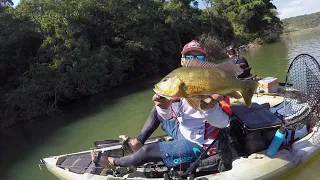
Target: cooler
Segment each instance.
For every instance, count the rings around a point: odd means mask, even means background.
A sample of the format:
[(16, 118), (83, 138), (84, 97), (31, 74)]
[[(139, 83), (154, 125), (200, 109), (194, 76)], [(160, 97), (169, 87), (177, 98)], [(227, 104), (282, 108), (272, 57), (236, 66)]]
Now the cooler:
[(276, 93), (278, 92), (279, 84), (277, 78), (271, 77), (267, 77), (263, 79), (257, 82), (259, 82), (259, 87), (257, 88), (257, 92), (268, 93)]

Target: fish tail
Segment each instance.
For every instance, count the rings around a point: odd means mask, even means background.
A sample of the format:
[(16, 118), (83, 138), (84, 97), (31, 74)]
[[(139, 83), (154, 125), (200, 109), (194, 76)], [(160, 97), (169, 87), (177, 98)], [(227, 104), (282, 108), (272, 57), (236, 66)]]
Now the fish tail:
[(246, 105), (250, 108), (251, 107), (253, 94), (254, 94), (257, 88), (259, 83), (257, 82), (259, 81), (245, 80), (244, 83), (244, 88), (242, 88), (242, 92), (241, 93)]

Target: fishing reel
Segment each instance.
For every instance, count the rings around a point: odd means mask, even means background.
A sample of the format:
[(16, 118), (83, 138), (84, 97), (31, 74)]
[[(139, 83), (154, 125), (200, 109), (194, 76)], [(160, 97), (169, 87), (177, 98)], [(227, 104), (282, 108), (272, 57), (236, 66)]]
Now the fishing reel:
[(155, 162), (151, 162), (144, 164), (143, 168), (143, 172), (146, 177), (151, 178), (163, 178), (166, 173), (168, 172), (168, 168), (164, 165), (164, 163), (160, 161), (161, 162), (153, 163)]
[(122, 177), (128, 174), (135, 172), (136, 168), (132, 167), (115, 167), (117, 168), (113, 169), (106, 168), (101, 171), (100, 175), (107, 176), (107, 175), (111, 175), (115, 177)]

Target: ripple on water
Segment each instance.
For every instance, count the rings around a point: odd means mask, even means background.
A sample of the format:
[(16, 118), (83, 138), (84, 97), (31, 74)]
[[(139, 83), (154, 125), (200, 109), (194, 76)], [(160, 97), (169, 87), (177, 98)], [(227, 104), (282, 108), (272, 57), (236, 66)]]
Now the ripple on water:
[(250, 65), (252, 68), (252, 73), (264, 77), (270, 76), (278, 78), (280, 82), (284, 82), (287, 69), (292, 60), (298, 55), (303, 53), (307, 53), (316, 58), (319, 63), (320, 61), (320, 53), (319, 49), (320, 45), (320, 31), (318, 32), (312, 32), (298, 35), (294, 35), (286, 37), (282, 41), (271, 44), (267, 44), (254, 50), (250, 51), (244, 55), (248, 60)]

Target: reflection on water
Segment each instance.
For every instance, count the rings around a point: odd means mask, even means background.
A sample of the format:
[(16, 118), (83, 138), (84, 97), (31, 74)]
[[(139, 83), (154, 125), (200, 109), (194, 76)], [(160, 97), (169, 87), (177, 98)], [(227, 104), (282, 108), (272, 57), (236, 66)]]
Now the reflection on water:
[[(21, 128), (17, 127), (6, 133), (1, 135), (0, 140), (0, 150), (1, 158), (0, 163), (1, 175), (1, 179), (12, 180), (19, 180), (58, 179), (46, 170), (40, 171), (38, 167), (39, 158), (55, 155), (80, 151), (85, 150), (93, 146), (93, 141), (99, 139), (115, 139), (120, 134), (127, 134), (134, 137), (139, 132), (145, 121), (153, 105), (151, 98), (153, 94), (152, 88), (153, 82), (144, 86), (137, 84), (120, 88), (110, 92), (106, 95), (92, 98), (88, 101), (78, 107), (73, 107), (66, 111), (64, 115), (58, 116)], [(295, 56), (301, 53), (309, 53), (313, 56), (319, 59), (320, 57), (318, 50), (320, 44), (319, 33), (307, 34), (299, 36), (291, 36), (280, 42), (267, 45), (245, 54), (252, 68), (252, 72), (260, 76), (270, 76), (277, 77), (280, 82), (284, 82), (288, 61), (292, 60)], [(320, 173), (315, 166), (311, 166), (306, 173), (302, 170), (298, 172), (307, 175), (311, 173), (318, 175), (320, 178)], [(315, 160), (315, 164), (320, 164), (320, 158)], [(161, 130), (158, 130), (155, 135), (163, 134)], [(291, 179), (289, 174), (287, 179)]]
[[(0, 164), (0, 180), (57, 180), (57, 178), (45, 169), (41, 171), (38, 166), (40, 158), (86, 150), (93, 146), (94, 140), (107, 139), (118, 139), (119, 134), (126, 134), (132, 137), (138, 134), (152, 108), (153, 103), (151, 99), (153, 92), (150, 88), (157, 81), (153, 80), (146, 80), (146, 81), (125, 86), (115, 89), (103, 95), (92, 97), (79, 104), (72, 106), (62, 115), (57, 116), (32, 124), (28, 124), (9, 129), (4, 133), (0, 135), (0, 153), (1, 157)], [(154, 135), (161, 135), (162, 131), (158, 130)]]
[(312, 56), (320, 63), (320, 31), (318, 32), (313, 32), (297, 35), (293, 35), (285, 37), (283, 41), (271, 44), (264, 45), (264, 46), (251, 51), (243, 55), (247, 58), (252, 69), (253, 74), (264, 77), (270, 76), (278, 78), (281, 83), (285, 81), (286, 72), (290, 64), (295, 57), (300, 54), (308, 54)]
[(320, 31), (314, 31), (316, 32), (304, 33), (306, 34), (288, 36), (285, 40), (287, 42), (289, 50), (289, 57), (291, 61), (295, 56), (296, 56), (302, 53), (306, 53), (309, 54), (317, 59), (319, 63), (320, 55), (319, 49), (320, 45)]
[(244, 55), (248, 59), (249, 63), (252, 68), (252, 73), (262, 77), (277, 77), (281, 83), (285, 81), (286, 70), (288, 67), (288, 58), (289, 60), (288, 51), (288, 46), (286, 41), (277, 42), (277, 43), (269, 44), (265, 45), (261, 47), (251, 51), (250, 51)]

